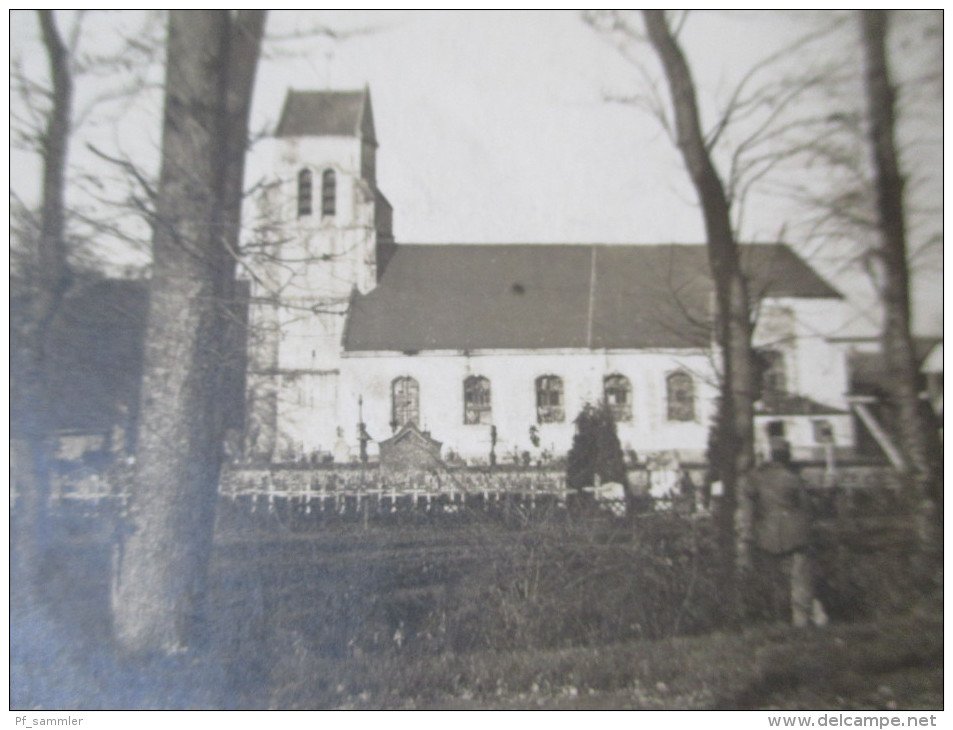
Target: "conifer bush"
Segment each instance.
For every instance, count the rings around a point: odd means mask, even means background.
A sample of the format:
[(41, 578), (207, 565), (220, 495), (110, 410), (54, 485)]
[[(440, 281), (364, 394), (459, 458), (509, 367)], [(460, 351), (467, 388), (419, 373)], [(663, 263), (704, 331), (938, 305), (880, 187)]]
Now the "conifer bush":
[(575, 420), (576, 429), (571, 449), (567, 458), (567, 486), (572, 489), (577, 489), (594, 484), (596, 474), (603, 483), (615, 482), (621, 484), (628, 489), (628, 481), (623, 452), (617, 433), (615, 421), (607, 404), (604, 402), (596, 406), (587, 403)]

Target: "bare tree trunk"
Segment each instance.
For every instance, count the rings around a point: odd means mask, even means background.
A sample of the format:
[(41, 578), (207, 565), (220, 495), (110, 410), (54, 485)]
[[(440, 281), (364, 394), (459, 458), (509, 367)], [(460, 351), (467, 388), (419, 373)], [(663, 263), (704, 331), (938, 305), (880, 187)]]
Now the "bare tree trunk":
[[(240, 216), (243, 159), (247, 136), (247, 117), (264, 15), (242, 13), (236, 22), (224, 11), (170, 11), (162, 161), (153, 244), (154, 258), (138, 436), (136, 489), (131, 510), (131, 533), (120, 549), (114, 591), (114, 626), (118, 640), (126, 650), (171, 653), (198, 645), (204, 634), (206, 579), (210, 557), (223, 438), (222, 364), (227, 356), (230, 305), (234, 292), (234, 260)], [(242, 30), (233, 36), (233, 24)]]
[[(892, 400), (896, 408), (901, 446), (910, 489), (919, 509), (928, 513), (929, 521), (939, 524), (942, 494), (937, 464), (930, 459), (930, 428), (923, 417), (918, 386), (918, 370), (910, 327), (909, 278), (907, 258), (903, 195), (904, 183), (900, 172), (894, 134), (894, 93), (891, 83), (886, 58), (887, 13), (883, 10), (861, 10), (870, 142), (874, 169), (880, 246), (878, 253), (883, 264), (882, 297), (885, 313), (882, 341)], [(921, 529), (921, 537), (927, 550), (935, 549), (933, 529)]]
[[(245, 358), (236, 357), (236, 353), (245, 349), (246, 334), (244, 320), (239, 313), (242, 306), (241, 293), (237, 291), (235, 277), (240, 235), (245, 161), (249, 134), (249, 120), (252, 95), (267, 12), (260, 10), (242, 10), (237, 12), (230, 30), (228, 54), (228, 75), (226, 86), (224, 129), (226, 156), (222, 195), (222, 239), (221, 243), (224, 317), (223, 350), (220, 360), (218, 389), (225, 390), (228, 383), (244, 377)], [(217, 427), (224, 432), (230, 409), (236, 406), (219, 399), (217, 403), (219, 423)]]
[(39, 10), (38, 14), (52, 80), (52, 103), (42, 141), (43, 179), (40, 227), (35, 256), (30, 263), (30, 285), (12, 314), (14, 340), (11, 361), (11, 414), (14, 487), (19, 501), (13, 536), (14, 553), (13, 560), (15, 594), (35, 599), (40, 565), (49, 528), (46, 519), (50, 489), (49, 451), (51, 430), (46, 348), (52, 323), (70, 283), (65, 240), (65, 181), (72, 110), (73, 87), (67, 50), (57, 29), (52, 10)]
[(720, 533), (727, 553), (733, 553), (737, 569), (746, 570), (750, 564), (751, 510), (745, 487), (747, 474), (753, 466), (753, 372), (750, 307), (746, 281), (742, 273), (738, 249), (731, 226), (729, 208), (723, 185), (713, 164), (701, 131), (693, 79), (681, 49), (668, 28), (663, 10), (644, 10), (643, 15), (650, 40), (662, 63), (670, 88), (675, 116), (678, 145), (702, 205), (706, 230), (708, 255), (716, 293), (716, 338), (722, 354), (722, 420), (725, 431), (720, 438), (722, 475), (725, 489)]

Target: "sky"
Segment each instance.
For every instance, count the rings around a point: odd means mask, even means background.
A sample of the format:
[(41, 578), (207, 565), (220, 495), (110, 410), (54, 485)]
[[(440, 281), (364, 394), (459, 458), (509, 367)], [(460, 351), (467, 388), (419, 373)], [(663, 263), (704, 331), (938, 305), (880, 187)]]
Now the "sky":
[[(378, 182), (393, 206), (396, 241), (410, 243), (618, 243), (703, 242), (703, 224), (692, 187), (674, 145), (657, 120), (638, 107), (616, 100), (645, 90), (641, 68), (657, 79), (659, 70), (646, 43), (631, 45), (627, 59), (614, 44), (571, 11), (274, 11), (268, 21), (269, 40), (259, 70), (252, 117), (254, 130), (274, 129), (287, 89), (357, 89), (370, 86), (378, 139)], [(791, 13), (734, 11), (691, 14), (680, 37), (696, 76), (703, 119), (708, 124), (746, 70), (803, 31), (810, 18)], [(806, 238), (802, 213), (776, 196), (748, 199), (741, 236), (744, 240), (787, 240), (864, 309), (872, 293), (865, 277), (845, 276), (836, 253)], [(135, 158), (146, 169), (157, 167), (161, 96), (156, 90), (121, 104), (109, 121), (81, 129), (82, 139)], [(924, 199), (932, 202), (943, 179), (936, 139), (943, 140), (938, 119), (925, 115), (926, 143), (911, 147), (906, 159), (926, 181)], [(942, 322), (942, 278), (928, 256), (927, 274), (918, 277), (914, 291), (917, 330), (938, 333)], [(11, 48), (41, 77), (45, 69), (32, 12), (12, 14)], [(90, 46), (107, 48), (121, 29), (135, 28), (140, 19), (135, 13), (113, 13), (87, 20)], [(13, 189), (26, 200), (35, 199), (39, 168), (28, 158), (13, 152)], [(267, 138), (253, 146), (248, 162), (248, 186), (268, 173), (273, 150)], [(82, 144), (74, 144), (73, 176), (104, 169)], [(923, 63), (921, 50), (907, 46), (897, 55), (905, 73)], [(80, 79), (77, 96), (88, 99), (111, 80)], [(113, 169), (101, 173), (108, 190), (120, 185)], [(333, 41), (313, 29), (332, 28), (339, 37)], [(861, 63), (858, 51), (846, 54), (846, 63)], [(148, 77), (159, 86), (161, 66)], [(927, 227), (942, 230), (937, 214)]]

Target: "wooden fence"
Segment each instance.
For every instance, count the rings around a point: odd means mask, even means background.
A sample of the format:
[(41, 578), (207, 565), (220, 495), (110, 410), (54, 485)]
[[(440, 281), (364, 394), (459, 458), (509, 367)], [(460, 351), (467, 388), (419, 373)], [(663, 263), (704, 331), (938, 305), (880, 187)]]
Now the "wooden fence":
[[(424, 473), (388, 474), (375, 467), (324, 465), (275, 465), (224, 469), (219, 490), (224, 503), (251, 512), (279, 510), (291, 514), (384, 516), (402, 512), (449, 514), (472, 510), (490, 512), (513, 510), (565, 509), (575, 498), (617, 514), (625, 514), (627, 500), (621, 486), (612, 484), (586, 488), (582, 493), (568, 489), (564, 471), (544, 468), (444, 469)], [(679, 471), (652, 471), (640, 465), (629, 471), (630, 498), (640, 511), (706, 512), (712, 501), (704, 488), (705, 465), (684, 465)], [(801, 473), (824, 512), (842, 512), (856, 501), (870, 501), (870, 494), (884, 491), (895, 492), (900, 485), (896, 473), (887, 466), (849, 465), (832, 473), (819, 465), (803, 465)], [(94, 507), (104, 500), (124, 508), (133, 474), (131, 465), (120, 465), (103, 472), (80, 470), (54, 477), (52, 497), (54, 503), (78, 503)]]

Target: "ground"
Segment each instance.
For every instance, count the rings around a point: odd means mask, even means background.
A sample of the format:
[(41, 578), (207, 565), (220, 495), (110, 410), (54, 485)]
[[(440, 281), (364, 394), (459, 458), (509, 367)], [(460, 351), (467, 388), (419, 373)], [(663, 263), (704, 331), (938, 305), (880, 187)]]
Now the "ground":
[(111, 534), (100, 518), (73, 521), (47, 564), (47, 603), (11, 614), (11, 707), (19, 709), (194, 708), (253, 709), (405, 708), (432, 709), (727, 709), (927, 710), (943, 708), (942, 599), (915, 596), (903, 582), (908, 544), (882, 523), (859, 532), (856, 521), (837, 538), (819, 536), (828, 577), (837, 575), (830, 561), (845, 563), (852, 578), (830, 595), (833, 622), (824, 629), (795, 630), (769, 612), (731, 630), (713, 624), (709, 565), (692, 557), (707, 540), (705, 530), (687, 522), (641, 522), (635, 538), (629, 524), (603, 518), (570, 524), (469, 521), (464, 516), (375, 524), (329, 522), (318, 529), (264, 510), (253, 518), (221, 522), (213, 567), (213, 621), (209, 651), (141, 664), (118, 659), (109, 645), (108, 578)]

